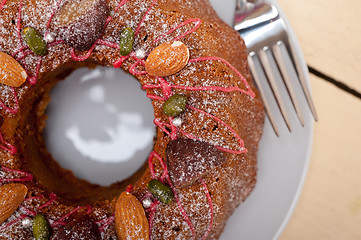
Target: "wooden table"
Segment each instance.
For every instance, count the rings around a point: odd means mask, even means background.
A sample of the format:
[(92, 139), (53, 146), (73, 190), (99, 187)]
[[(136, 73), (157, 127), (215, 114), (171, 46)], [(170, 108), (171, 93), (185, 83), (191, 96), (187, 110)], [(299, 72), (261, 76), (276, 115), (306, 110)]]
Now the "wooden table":
[(319, 121), (315, 124), (314, 139), (310, 167), (302, 193), (295, 210), (288, 224), (279, 240), (316, 239), (338, 240), (361, 239), (361, 142), (359, 138), (361, 134), (361, 35), (360, 27), (361, 7), (359, 0), (305, 0), (301, 1), (289, 0), (278, 0), (278, 1), (289, 20), (300, 42), (307, 63), (310, 67), (328, 76), (322, 78), (314, 74), (310, 74), (313, 96), (319, 117)]

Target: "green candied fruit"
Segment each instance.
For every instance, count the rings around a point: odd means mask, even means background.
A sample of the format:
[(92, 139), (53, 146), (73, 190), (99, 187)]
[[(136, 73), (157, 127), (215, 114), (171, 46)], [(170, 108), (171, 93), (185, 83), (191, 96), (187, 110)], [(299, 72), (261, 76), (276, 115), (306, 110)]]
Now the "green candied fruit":
[(168, 100), (164, 103), (163, 108), (163, 113), (166, 115), (173, 117), (175, 117), (182, 113), (186, 108), (187, 102), (187, 97), (183, 95), (179, 94), (175, 94), (168, 98)]
[(120, 34), (119, 50), (121, 55), (124, 56), (126, 56), (132, 51), (134, 43), (134, 36), (135, 34), (133, 29), (129, 27), (128, 27), (124, 29), (123, 29)]
[(28, 27), (23, 30), (23, 36), (24, 40), (28, 46), (33, 52), (34, 54), (42, 56), (46, 54), (47, 52), (47, 44), (46, 42), (41, 35), (35, 28), (31, 27)]
[(46, 240), (50, 239), (50, 226), (46, 218), (42, 214), (38, 214), (34, 217), (33, 222), (33, 233), (35, 240)]
[(152, 195), (161, 202), (165, 204), (168, 204), (172, 202), (173, 198), (173, 192), (171, 188), (168, 185), (164, 184), (158, 180), (154, 179), (153, 179), (148, 182), (147, 186)]

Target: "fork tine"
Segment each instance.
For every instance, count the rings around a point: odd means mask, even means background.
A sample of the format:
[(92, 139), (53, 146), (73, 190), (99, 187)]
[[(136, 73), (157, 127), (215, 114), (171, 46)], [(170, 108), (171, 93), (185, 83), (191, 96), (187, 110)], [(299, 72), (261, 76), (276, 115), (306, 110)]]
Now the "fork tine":
[(282, 115), (285, 122), (290, 132), (291, 131), (292, 131), (289, 118), (283, 101), (281, 97), (280, 91), (278, 86), (280, 86), (284, 83), (277, 81), (282, 79), (282, 77), (279, 71), (274, 58), (271, 52), (269, 47), (267, 47), (267, 46), (262, 49), (259, 52), (260, 59), (266, 73), (268, 81), (269, 82), (272, 89)]
[(273, 96), (273, 94), (270, 88), (265, 87), (262, 83), (266, 84), (267, 83), (266, 76), (264, 75), (262, 67), (260, 62), (255, 52), (250, 52), (248, 55), (248, 63), (254, 80), (256, 84), (263, 102), (265, 110), (270, 121), (272, 127), (277, 136), (279, 136), (279, 132), (273, 115), (272, 116), (272, 112), (270, 109), (269, 102), (271, 102), (266, 99), (268, 95), (269, 97)]
[(282, 41), (278, 41), (272, 48), (275, 58), (282, 74), (284, 82), (286, 86), (290, 96), (292, 102), (295, 109), (300, 122), (303, 127), (304, 125), (304, 120), (299, 103), (296, 96), (292, 82), (291, 83), (292, 79), (298, 79), (297, 73), (296, 72), (292, 64), (292, 62), (285, 45)]
[[(307, 82), (308, 82), (308, 80), (302, 68), (301, 60), (299, 58), (295, 57), (292, 58), (292, 59), (296, 67), (301, 85), (311, 111), (315, 121), (318, 121), (318, 116), (312, 98)], [(291, 50), (292, 56), (297, 56), (296, 49), (293, 42), (291, 41), (289, 41), (290, 48)]]
[[(248, 59), (252, 74), (260, 91), (264, 104), (270, 106), (265, 106), (266, 112), (278, 137), (278, 131), (274, 120), (274, 116), (278, 120), (281, 115), (289, 131), (291, 132), (291, 120), (298, 119), (302, 126), (305, 126), (305, 113), (301, 107), (305, 100), (306, 100), (316, 122), (318, 118), (311, 96), (310, 90), (308, 84), (307, 70), (297, 44), (297, 40), (293, 37), (291, 29), (288, 29), (287, 23), (282, 15), (274, 4), (269, 0), (237, 0), (239, 4), (246, 2), (249, 6), (245, 8), (236, 7), (234, 22), (234, 29), (240, 33), (244, 40), (249, 52)], [(262, 86), (265, 89), (261, 90)]]

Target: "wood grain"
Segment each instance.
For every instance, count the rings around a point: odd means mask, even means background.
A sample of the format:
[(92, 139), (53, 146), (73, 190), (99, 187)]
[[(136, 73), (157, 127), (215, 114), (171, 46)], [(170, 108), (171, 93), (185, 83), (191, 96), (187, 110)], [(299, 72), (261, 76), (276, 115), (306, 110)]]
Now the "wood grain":
[(329, 75), (339, 80), (353, 88), (361, 92), (361, 80), (360, 76), (361, 70), (361, 33), (360, 28), (361, 6), (360, 2), (356, 0), (305, 0), (301, 1), (279, 0), (278, 1), (285, 13), (297, 35), (306, 58), (308, 64)]
[(311, 76), (313, 94), (320, 120), (315, 126), (313, 149), (309, 172), (301, 196), (294, 213), (280, 240), (285, 240), (289, 239), (296, 240), (312, 239), (345, 240), (361, 239), (361, 173), (361, 159), (359, 135), (361, 131), (361, 101), (353, 96), (318, 78)]

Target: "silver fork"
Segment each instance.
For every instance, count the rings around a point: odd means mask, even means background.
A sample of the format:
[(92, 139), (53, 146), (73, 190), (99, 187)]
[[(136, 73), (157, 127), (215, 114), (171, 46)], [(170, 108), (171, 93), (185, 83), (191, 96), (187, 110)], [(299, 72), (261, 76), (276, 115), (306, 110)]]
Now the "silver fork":
[(292, 131), (291, 126), (290, 119), (285, 107), (284, 101), (280, 89), (286, 91), (288, 96), (286, 100), (290, 99), (300, 122), (304, 127), (304, 119), (292, 82), (294, 79), (298, 79), (315, 121), (319, 120), (318, 118), (307, 83), (307, 77), (302, 69), (301, 62), (297, 56), (295, 48), (290, 38), (286, 24), (275, 5), (271, 2), (267, 0), (237, 0), (234, 25), (234, 29), (238, 31), (243, 38), (248, 49), (248, 61), (252, 75), (256, 83), (265, 106), (268, 117), (277, 136), (279, 136), (279, 132), (275, 120), (274, 115), (269, 105), (269, 101), (274, 101), (272, 98), (276, 100), (278, 107), (289, 130)]

